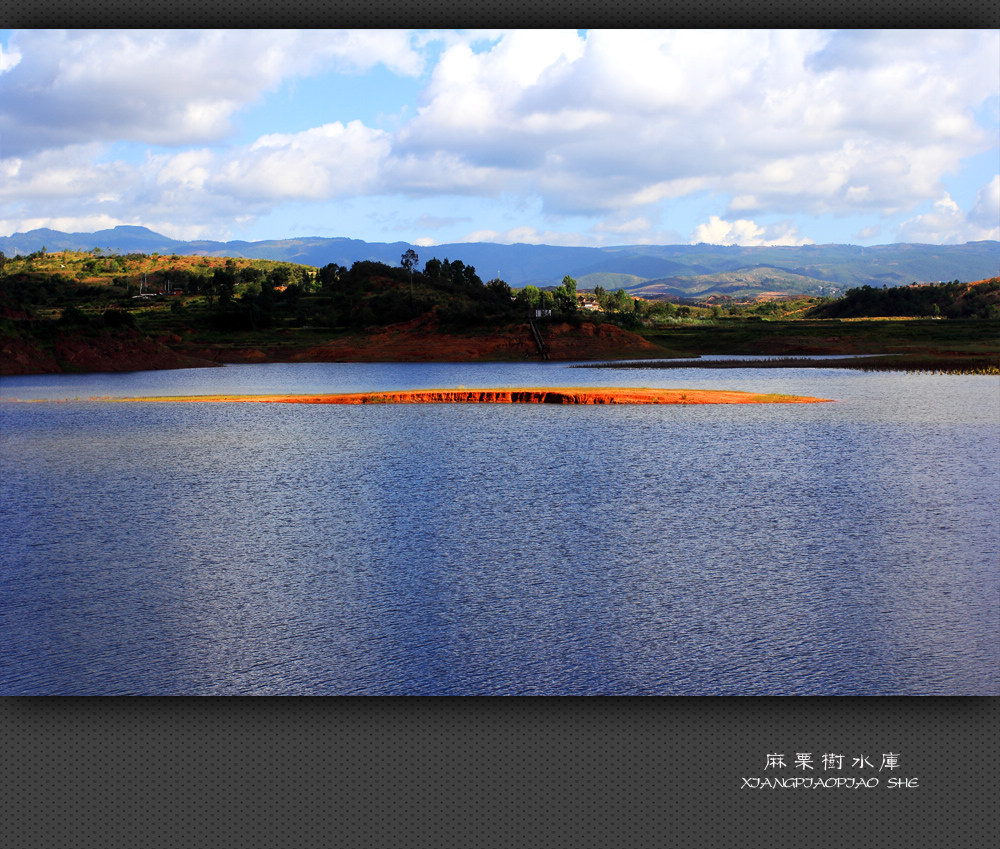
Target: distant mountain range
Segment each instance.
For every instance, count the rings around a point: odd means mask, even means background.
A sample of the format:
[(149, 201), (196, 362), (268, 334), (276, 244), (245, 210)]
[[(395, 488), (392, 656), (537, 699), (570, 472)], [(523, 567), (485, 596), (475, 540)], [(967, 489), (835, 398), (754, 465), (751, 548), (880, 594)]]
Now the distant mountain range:
[(411, 247), (420, 257), (418, 268), (429, 258), (457, 260), (473, 266), (484, 281), (499, 276), (515, 288), (530, 284), (542, 287), (558, 285), (567, 273), (577, 279), (580, 290), (600, 285), (609, 290), (621, 288), (644, 298), (703, 298), (721, 295), (744, 298), (767, 293), (808, 294), (839, 294), (849, 288), (867, 285), (879, 287), (954, 280), (965, 282), (1000, 276), (1000, 241), (972, 242), (960, 245), (900, 244), (872, 246), (826, 245), (755, 247), (707, 245), (638, 245), (595, 248), (522, 244), (458, 243), (421, 247), (404, 242), (372, 243), (346, 238), (305, 237), (285, 240), (216, 242), (175, 240), (138, 226), (121, 226), (92, 233), (66, 233), (44, 228), (0, 238), (0, 248), (7, 256), (26, 255), (44, 248), (48, 251), (101, 249), (107, 252), (223, 256), (278, 260), (320, 267), (332, 263), (349, 267), (358, 260), (372, 260), (398, 266), (402, 254)]

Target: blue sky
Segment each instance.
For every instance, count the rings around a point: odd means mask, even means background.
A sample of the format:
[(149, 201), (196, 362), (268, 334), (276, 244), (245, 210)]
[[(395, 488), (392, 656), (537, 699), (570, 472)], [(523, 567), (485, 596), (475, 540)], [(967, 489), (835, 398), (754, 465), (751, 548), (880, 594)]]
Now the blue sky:
[(44, 227), (84, 233), (121, 224), (142, 225), (176, 238), (261, 240), (317, 235), (432, 245), (466, 240), (574, 245), (656, 244), (951, 243), (1000, 238), (1000, 33), (993, 31), (653, 31), (106, 31), (0, 31), (0, 235)]

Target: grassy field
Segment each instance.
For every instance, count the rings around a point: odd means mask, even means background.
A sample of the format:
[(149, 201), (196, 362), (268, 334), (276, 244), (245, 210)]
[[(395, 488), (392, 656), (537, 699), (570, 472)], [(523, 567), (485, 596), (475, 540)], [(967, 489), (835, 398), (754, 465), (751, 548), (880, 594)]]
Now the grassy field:
[(961, 354), (990, 355), (1000, 354), (1000, 320), (879, 320), (853, 321), (804, 319), (789, 321), (724, 321), (682, 325), (642, 332), (647, 339), (662, 348), (665, 356), (730, 355), (772, 355), (815, 354), (838, 355), (861, 354), (910, 354), (914, 355)]

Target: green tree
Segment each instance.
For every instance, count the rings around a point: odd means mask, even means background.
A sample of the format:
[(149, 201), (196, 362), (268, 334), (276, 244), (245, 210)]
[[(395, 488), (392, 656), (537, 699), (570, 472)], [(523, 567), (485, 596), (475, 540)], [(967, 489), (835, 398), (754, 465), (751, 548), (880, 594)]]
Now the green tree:
[(424, 272), (425, 277), (435, 280), (439, 279), (442, 275), (442, 261), (436, 258), (433, 258), (425, 263)]
[(216, 268), (213, 274), (213, 285), (214, 291), (218, 293), (219, 304), (229, 304), (233, 296), (235, 288), (235, 274), (226, 269)]
[(418, 254), (411, 248), (405, 251), (401, 257), (401, 266), (409, 272), (410, 284), (410, 295), (411, 301), (413, 296), (413, 269), (419, 258)]
[(481, 287), (483, 285), (481, 280), (477, 274), (474, 266), (469, 265), (464, 267), (463, 272), (463, 279), (466, 285), (473, 288)]
[(556, 308), (562, 312), (571, 312), (575, 310), (576, 306), (575, 298), (568, 292), (564, 286), (561, 285), (552, 292), (553, 298)]
[(332, 289), (339, 280), (346, 269), (334, 263), (330, 263), (320, 268), (319, 275), (321, 289), (326, 290)]
[(512, 291), (510, 286), (506, 282), (499, 278), (495, 278), (486, 283), (486, 288), (494, 294), (500, 302), (506, 305), (510, 305), (512, 298)]
[(295, 276), (293, 268), (287, 265), (279, 265), (270, 271), (267, 275), (267, 279), (273, 288), (277, 288), (286, 286), (292, 282)]
[(563, 279), (561, 285), (554, 290), (553, 296), (556, 308), (563, 312), (573, 312), (577, 309), (576, 294), (576, 280), (567, 275)]
[(611, 301), (611, 305), (614, 311), (621, 312), (626, 312), (633, 308), (632, 299), (623, 288), (619, 288), (613, 295)]
[(529, 284), (518, 291), (515, 301), (518, 307), (530, 309), (538, 306), (540, 301), (541, 294), (539, 289), (533, 285)]

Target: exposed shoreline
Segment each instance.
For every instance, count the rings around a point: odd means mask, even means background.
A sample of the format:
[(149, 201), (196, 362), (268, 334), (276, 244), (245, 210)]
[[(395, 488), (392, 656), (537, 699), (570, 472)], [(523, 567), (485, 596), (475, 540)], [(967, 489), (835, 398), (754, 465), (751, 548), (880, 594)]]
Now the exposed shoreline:
[(171, 402), (329, 404), (342, 405), (377, 404), (481, 403), (524, 403), (569, 405), (646, 404), (704, 404), (823, 403), (832, 400), (811, 397), (718, 390), (626, 388), (543, 387), (535, 388), (434, 389), (382, 392), (327, 394), (225, 395), (113, 398), (91, 399), (121, 402)]
[[(779, 323), (756, 322), (680, 325), (667, 330), (634, 332), (609, 324), (558, 322), (545, 325), (542, 333), (548, 361), (578, 363), (597, 368), (691, 368), (693, 359), (702, 355), (724, 356), (728, 361), (697, 360), (695, 368), (799, 368), (818, 364), (797, 359), (803, 356), (838, 357), (820, 362), (819, 367), (879, 371), (939, 371), (949, 373), (996, 374), (1000, 366), (996, 341), (999, 322), (843, 322), (802, 320)], [(443, 329), (425, 317), (399, 324), (335, 334), (330, 337), (307, 330), (287, 330), (236, 335), (225, 340), (202, 338), (193, 330), (147, 336), (135, 329), (92, 331), (53, 325), (48, 336), (29, 322), (22, 326), (11, 320), (14, 335), (0, 335), (0, 377), (30, 374), (123, 372), (246, 364), (346, 362), (543, 362), (527, 324), (456, 331)], [(747, 355), (768, 358), (757, 362), (740, 359)]]

